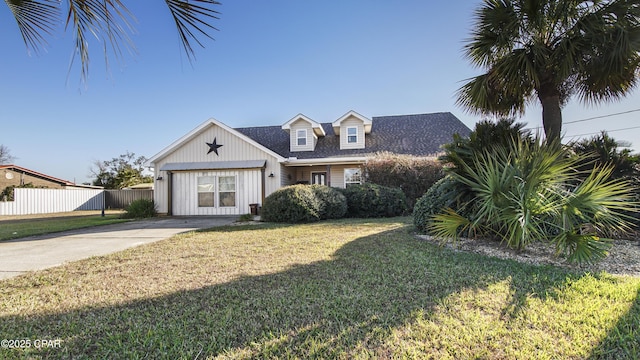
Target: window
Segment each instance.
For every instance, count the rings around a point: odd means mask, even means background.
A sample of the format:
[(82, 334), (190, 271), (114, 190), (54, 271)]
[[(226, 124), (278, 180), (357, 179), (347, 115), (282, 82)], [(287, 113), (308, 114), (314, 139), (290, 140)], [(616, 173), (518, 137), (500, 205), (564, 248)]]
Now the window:
[(211, 176), (202, 176), (197, 178), (198, 203), (198, 207), (214, 207), (215, 191), (215, 177)]
[(345, 187), (347, 187), (354, 184), (361, 184), (362, 182), (361, 169), (357, 168), (348, 168), (344, 170), (344, 177)]
[(358, 141), (358, 132), (357, 127), (347, 127), (347, 143), (357, 143)]
[(236, 176), (221, 176), (217, 179), (219, 180), (218, 184), (219, 184), (218, 190), (219, 194), (219, 207), (234, 207), (236, 204)]
[(296, 131), (297, 145), (300, 146), (306, 146), (307, 144), (307, 130), (305, 129), (301, 129)]

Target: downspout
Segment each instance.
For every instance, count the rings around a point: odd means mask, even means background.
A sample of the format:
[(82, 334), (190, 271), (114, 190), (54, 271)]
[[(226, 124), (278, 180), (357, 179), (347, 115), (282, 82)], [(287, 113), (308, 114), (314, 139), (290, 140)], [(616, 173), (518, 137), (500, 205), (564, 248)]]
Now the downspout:
[(168, 180), (167, 183), (168, 190), (167, 205), (168, 206), (167, 213), (168, 216), (172, 216), (172, 197), (173, 177), (173, 172), (169, 171), (167, 171)]

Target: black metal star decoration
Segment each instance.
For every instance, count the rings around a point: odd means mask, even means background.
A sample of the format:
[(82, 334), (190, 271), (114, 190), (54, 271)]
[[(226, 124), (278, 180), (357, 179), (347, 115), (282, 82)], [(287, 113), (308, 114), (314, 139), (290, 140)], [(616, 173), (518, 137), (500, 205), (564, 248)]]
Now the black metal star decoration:
[(211, 143), (206, 143), (209, 147), (209, 151), (206, 153), (208, 154), (212, 152), (215, 152), (216, 155), (220, 155), (218, 153), (218, 148), (222, 147), (224, 145), (218, 145), (217, 142), (217, 138), (214, 138), (213, 142)]

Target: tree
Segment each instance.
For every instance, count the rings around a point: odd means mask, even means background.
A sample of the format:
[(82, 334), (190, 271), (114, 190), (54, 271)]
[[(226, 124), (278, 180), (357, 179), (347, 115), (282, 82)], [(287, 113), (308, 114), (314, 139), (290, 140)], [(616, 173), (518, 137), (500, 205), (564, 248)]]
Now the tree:
[[(65, 29), (70, 27), (74, 35), (75, 48), (74, 55), (80, 57), (82, 79), (87, 80), (89, 61), (89, 39), (91, 34), (100, 42), (106, 57), (109, 47), (116, 57), (121, 55), (123, 49), (135, 50), (127, 31), (134, 32), (132, 24), (135, 20), (132, 13), (125, 7), (122, 0), (4, 0), (15, 18), (27, 48), (36, 52), (48, 44), (44, 36), (52, 34), (55, 28), (63, 23), (62, 13), (66, 4)], [(190, 61), (195, 57), (192, 42), (204, 47), (198, 36), (211, 37), (208, 31), (217, 29), (208, 22), (217, 18), (218, 12), (214, 8), (219, 2), (215, 0), (164, 0), (175, 23), (183, 47)]]
[(484, 74), (474, 77), (459, 89), (457, 103), (473, 113), (511, 116), (524, 113), (525, 106), (537, 98), (542, 106), (543, 125), (547, 140), (560, 139), (562, 124), (561, 109), (572, 95), (577, 95), (582, 102), (593, 104), (618, 99), (629, 93), (638, 81), (638, 67), (640, 63), (640, 6), (636, 0), (485, 0), (483, 5), (475, 13), (475, 24), (471, 38), (465, 47), (466, 56), (475, 65), (486, 70)]
[(147, 160), (144, 156), (136, 157), (134, 153), (128, 152), (108, 161), (97, 161), (93, 164), (97, 167), (91, 170), (96, 179), (93, 181), (93, 185), (102, 186), (107, 189), (119, 189), (143, 183), (153, 182), (153, 177), (149, 175), (144, 175), (144, 164)]
[(7, 164), (11, 163), (16, 158), (10, 154), (10, 152), (9, 148), (4, 145), (0, 144), (0, 165)]
[(578, 169), (584, 172), (587, 172), (598, 166), (611, 165), (613, 169), (611, 176), (615, 179), (621, 179), (633, 177), (637, 177), (637, 166), (640, 162), (640, 156), (632, 153), (631, 149), (627, 148), (628, 144), (618, 141), (611, 137), (603, 130), (601, 133), (590, 138), (584, 139), (570, 144), (571, 148), (574, 152), (585, 156), (585, 161), (579, 163)]

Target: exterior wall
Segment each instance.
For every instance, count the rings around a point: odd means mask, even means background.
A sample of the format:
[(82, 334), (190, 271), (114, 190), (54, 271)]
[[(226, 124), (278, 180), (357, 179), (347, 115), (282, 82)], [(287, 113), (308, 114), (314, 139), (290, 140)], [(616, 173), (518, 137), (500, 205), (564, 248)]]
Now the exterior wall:
[(360, 168), (360, 165), (331, 165), (329, 172), (326, 165), (318, 165), (316, 166), (294, 167), (292, 168), (295, 174), (293, 178), (294, 179), (293, 183), (306, 182), (311, 183), (311, 173), (318, 172), (328, 172), (328, 178), (331, 187), (345, 188), (344, 175), (344, 168)]
[(281, 187), (292, 185), (296, 183), (296, 168), (288, 167), (281, 165), (281, 172), (280, 183)]
[[(168, 213), (168, 195), (169, 173), (159, 170), (165, 163), (199, 162), (230, 161), (257, 160), (267, 159), (265, 173), (265, 197), (280, 187), (280, 183), (276, 179), (281, 179), (281, 168), (277, 158), (265, 152), (240, 138), (235, 134), (215, 125), (211, 125), (171, 153), (156, 161), (154, 165), (154, 173), (155, 183), (154, 200), (158, 207), (158, 213)], [(198, 196), (195, 190), (191, 193), (181, 193), (179, 181), (184, 181), (180, 172), (173, 172), (173, 193), (172, 200), (174, 212), (182, 207), (181, 202)], [(239, 207), (236, 214), (242, 214), (250, 212), (244, 210), (244, 206), (253, 203), (262, 203), (261, 195), (258, 199), (237, 199)], [(222, 145), (218, 150), (218, 155), (213, 152), (207, 153), (210, 147), (205, 143), (211, 143), (215, 138), (217, 145)], [(232, 170), (237, 171), (239, 175), (245, 172), (260, 172), (260, 169), (251, 169), (243, 170)], [(261, 182), (254, 186), (261, 190)], [(275, 174), (273, 178), (267, 177), (271, 173)], [(250, 183), (248, 179), (244, 186), (249, 186)], [(239, 205), (242, 200), (247, 204)], [(156, 180), (161, 176), (163, 180)]]
[[(311, 124), (303, 120), (299, 120), (292, 123), (290, 127), (290, 151), (294, 152), (301, 151), (313, 151), (317, 142), (317, 139), (313, 131)], [(302, 129), (306, 130), (307, 136), (306, 146), (297, 146), (297, 130), (302, 130)]]
[[(40, 177), (35, 177), (27, 173), (16, 171), (12, 169), (0, 169), (0, 191), (4, 189), (9, 186), (17, 186), (26, 184), (31, 183), (37, 188), (55, 188), (59, 189), (64, 187), (62, 184), (39, 178)], [(11, 178), (11, 179), (6, 178), (8, 173)]]
[[(237, 215), (250, 213), (250, 209), (249, 204), (262, 202), (261, 195), (261, 178), (262, 176), (260, 168), (253, 170), (215, 171), (179, 172), (173, 173), (174, 195), (173, 215)], [(216, 198), (216, 206), (212, 207), (198, 207), (197, 179), (201, 176), (236, 176), (236, 189), (235, 206), (231, 207), (220, 206)], [(218, 196), (217, 190), (214, 196)]]
[[(365, 137), (364, 126), (363, 121), (355, 117), (351, 116), (340, 123), (340, 149), (360, 149), (365, 148)], [(348, 143), (347, 128), (350, 127), (357, 127), (357, 132), (358, 142), (354, 143)]]

